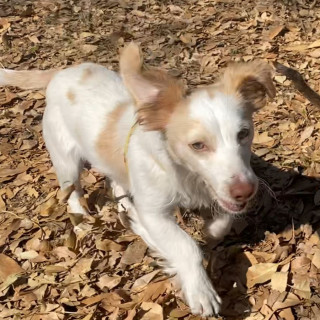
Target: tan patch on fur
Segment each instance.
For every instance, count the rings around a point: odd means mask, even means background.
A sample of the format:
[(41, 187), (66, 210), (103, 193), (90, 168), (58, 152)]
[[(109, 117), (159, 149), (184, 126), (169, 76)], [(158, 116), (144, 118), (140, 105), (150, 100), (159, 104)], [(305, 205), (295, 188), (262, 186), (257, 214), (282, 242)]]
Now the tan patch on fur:
[(146, 130), (163, 130), (167, 124), (174, 109), (177, 105), (184, 95), (184, 89), (181, 82), (168, 75), (166, 71), (155, 69), (147, 69), (143, 68), (143, 61), (139, 46), (133, 43), (124, 48), (120, 57), (120, 72), (127, 88), (134, 98), (136, 103), (137, 117), (140, 124), (143, 125)]
[(68, 90), (66, 95), (68, 100), (73, 104), (75, 101), (75, 96), (74, 92), (70, 89)]
[(88, 79), (92, 76), (93, 72), (90, 68), (87, 68), (83, 70), (81, 78), (79, 82), (81, 84), (85, 83)]
[(175, 108), (182, 99), (184, 94), (184, 90), (181, 82), (169, 76), (166, 71), (158, 70), (149, 70), (142, 72), (142, 76), (149, 82), (157, 88), (159, 89), (159, 93), (154, 101), (150, 104), (141, 106), (137, 111), (137, 117), (140, 124), (144, 126), (148, 130), (160, 130), (164, 129), (168, 122)]
[(266, 103), (266, 98), (267, 94), (272, 99), (276, 94), (272, 79), (272, 69), (268, 64), (262, 61), (252, 61), (254, 62), (242, 63), (234, 63), (228, 67), (216, 85), (212, 86), (210, 90), (218, 90), (228, 95), (233, 95), (242, 99), (256, 109), (263, 107)]
[[(120, 140), (118, 133), (118, 125), (119, 121), (128, 107), (129, 103), (120, 103), (108, 116), (106, 124), (100, 134), (97, 141), (96, 146), (97, 151), (100, 156), (112, 169), (116, 176), (126, 178), (127, 174), (124, 162), (123, 154), (124, 152), (124, 146)], [(122, 181), (117, 181), (120, 183)]]

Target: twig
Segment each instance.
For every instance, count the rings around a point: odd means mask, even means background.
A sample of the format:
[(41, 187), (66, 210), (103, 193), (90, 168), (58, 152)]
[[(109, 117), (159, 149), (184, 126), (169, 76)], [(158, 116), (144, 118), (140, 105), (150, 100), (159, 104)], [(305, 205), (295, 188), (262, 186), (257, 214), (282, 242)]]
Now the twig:
[(284, 75), (290, 80), (292, 81), (296, 89), (302, 93), (311, 103), (320, 108), (320, 95), (310, 88), (308, 84), (305, 82), (302, 76), (298, 71), (291, 68), (285, 66), (277, 62), (273, 62), (276, 69), (276, 71)]

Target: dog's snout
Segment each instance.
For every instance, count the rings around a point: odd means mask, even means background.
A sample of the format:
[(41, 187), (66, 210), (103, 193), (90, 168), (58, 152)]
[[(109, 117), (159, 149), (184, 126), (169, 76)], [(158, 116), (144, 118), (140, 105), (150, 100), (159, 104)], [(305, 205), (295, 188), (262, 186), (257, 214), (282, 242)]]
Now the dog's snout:
[(229, 191), (232, 198), (237, 201), (245, 201), (249, 199), (253, 194), (255, 189), (255, 185), (253, 183), (249, 182), (243, 182), (239, 180), (238, 180), (231, 185)]

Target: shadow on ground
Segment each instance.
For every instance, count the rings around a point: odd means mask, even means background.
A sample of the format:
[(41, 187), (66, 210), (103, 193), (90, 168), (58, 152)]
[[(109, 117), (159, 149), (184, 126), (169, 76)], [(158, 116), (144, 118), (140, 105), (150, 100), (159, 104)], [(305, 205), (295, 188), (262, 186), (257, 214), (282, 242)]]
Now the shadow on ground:
[[(252, 165), (258, 177), (262, 179), (270, 186), (271, 190), (267, 190), (265, 186), (261, 187), (257, 204), (253, 210), (245, 216), (235, 221), (233, 228), (233, 233), (225, 238), (224, 242), (212, 251), (205, 245), (203, 249), (209, 260), (208, 271), (223, 300), (221, 315), (229, 319), (243, 319), (252, 313), (252, 302), (260, 304), (259, 300), (254, 297), (263, 295), (264, 289), (271, 293), (270, 284), (260, 287), (247, 288), (247, 275), (248, 269), (252, 264), (251, 258), (263, 263), (272, 262), (277, 263), (296, 255), (301, 256), (301, 243), (312, 234), (305, 234), (316, 230), (319, 235), (320, 221), (320, 181), (314, 178), (305, 176), (292, 170), (290, 171), (282, 170), (253, 155)], [(292, 285), (292, 276), (289, 271), (288, 288)], [(304, 230), (306, 224), (312, 225), (312, 229)], [(249, 301), (248, 296), (254, 300)], [(293, 311), (294, 317), (298, 316)], [(256, 311), (260, 309), (258, 305)]]

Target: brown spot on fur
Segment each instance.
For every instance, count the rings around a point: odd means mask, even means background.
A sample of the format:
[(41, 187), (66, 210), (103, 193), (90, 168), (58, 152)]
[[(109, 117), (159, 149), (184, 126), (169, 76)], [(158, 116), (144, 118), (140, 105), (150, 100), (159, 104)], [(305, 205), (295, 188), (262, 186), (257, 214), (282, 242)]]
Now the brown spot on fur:
[(73, 104), (75, 101), (75, 96), (74, 92), (70, 89), (68, 90), (66, 95), (68, 100)]
[[(106, 124), (100, 134), (97, 141), (96, 146), (97, 151), (101, 158), (104, 159), (105, 163), (108, 164), (117, 177), (123, 177), (123, 180), (127, 180), (127, 174), (125, 166), (123, 157), (124, 147), (124, 142), (118, 134), (118, 124), (125, 111), (127, 110), (129, 103), (125, 102), (119, 104), (108, 116)], [(117, 181), (118, 183), (122, 183), (123, 181)]]
[(87, 68), (83, 70), (81, 78), (79, 82), (81, 84), (83, 84), (92, 76), (93, 72), (90, 68)]

